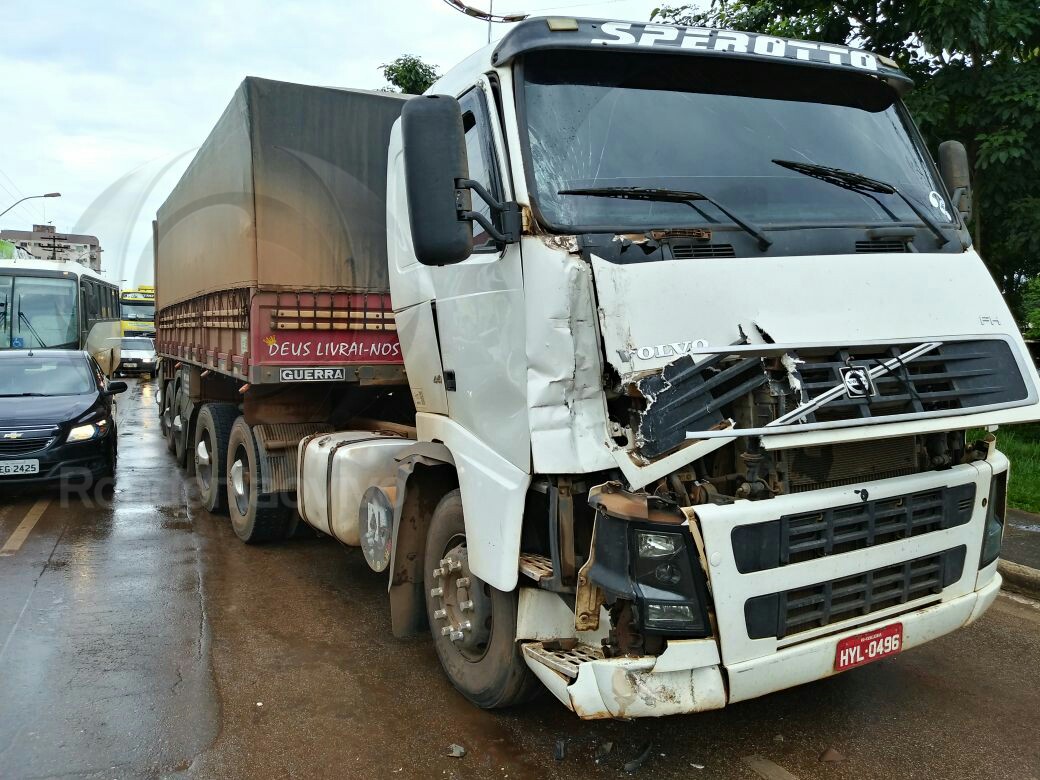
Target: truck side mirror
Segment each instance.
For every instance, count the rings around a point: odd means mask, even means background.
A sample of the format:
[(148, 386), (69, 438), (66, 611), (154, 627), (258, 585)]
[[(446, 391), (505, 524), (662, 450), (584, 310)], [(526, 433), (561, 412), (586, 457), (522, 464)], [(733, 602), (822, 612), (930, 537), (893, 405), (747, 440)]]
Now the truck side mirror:
[(472, 223), (460, 215), (471, 210), (469, 189), (458, 189), (456, 181), (469, 178), (461, 107), (457, 100), (444, 94), (415, 97), (406, 103), (401, 114), (406, 194), (408, 204), (412, 241), (417, 260), (424, 265), (443, 266), (457, 263), (469, 257), (473, 250)]
[(940, 175), (951, 196), (954, 207), (962, 216), (965, 221), (971, 220), (972, 211), (972, 197), (970, 179), (970, 167), (966, 150), (963, 144), (957, 141), (947, 141), (940, 144), (939, 149), (939, 163)]

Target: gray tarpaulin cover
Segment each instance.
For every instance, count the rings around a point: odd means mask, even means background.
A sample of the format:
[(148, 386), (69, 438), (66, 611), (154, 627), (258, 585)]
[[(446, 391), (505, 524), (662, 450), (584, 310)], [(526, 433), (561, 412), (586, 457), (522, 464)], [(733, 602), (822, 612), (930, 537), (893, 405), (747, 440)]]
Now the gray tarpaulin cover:
[(383, 93), (307, 86), (247, 77), (157, 215), (156, 277), (159, 307), (214, 291), (244, 287), (299, 290), (336, 289), (388, 291), (385, 216), (387, 152), (391, 127), (405, 102), (402, 97)]

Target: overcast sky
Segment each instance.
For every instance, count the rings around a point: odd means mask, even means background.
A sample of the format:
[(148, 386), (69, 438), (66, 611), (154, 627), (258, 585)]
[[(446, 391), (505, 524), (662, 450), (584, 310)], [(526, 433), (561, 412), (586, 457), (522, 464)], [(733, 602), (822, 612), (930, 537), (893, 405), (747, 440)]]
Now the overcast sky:
[[(232, 0), (37, 1), (3, 0), (0, 6), (0, 212), (21, 195), (60, 191), (61, 199), (29, 200), (0, 219), (0, 228), (29, 229), (32, 223), (51, 221), (60, 232), (84, 232), (99, 235), (110, 277), (146, 284), (150, 277), (150, 222), (156, 210), (246, 74), (311, 84), (374, 88), (385, 85), (377, 66), (405, 53), (415, 54), (445, 71), (486, 42), (487, 25), (449, 8), (442, 0), (298, 0), (273, 4)], [(496, 0), (495, 12), (553, 13), (644, 21), (660, 0), (558, 0)], [(508, 25), (493, 25), (493, 38), (502, 37)], [(470, 5), (485, 8), (488, 0), (468, 0)]]

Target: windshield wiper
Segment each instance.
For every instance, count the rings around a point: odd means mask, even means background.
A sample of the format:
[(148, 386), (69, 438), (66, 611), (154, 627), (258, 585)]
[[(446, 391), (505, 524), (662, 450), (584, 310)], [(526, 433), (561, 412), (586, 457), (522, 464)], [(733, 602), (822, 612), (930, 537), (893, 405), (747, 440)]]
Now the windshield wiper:
[(702, 215), (706, 219), (713, 221), (696, 203), (702, 201), (712, 204), (735, 224), (747, 233), (757, 239), (760, 249), (765, 250), (773, 243), (763, 234), (762, 230), (750, 222), (737, 216), (714, 199), (701, 193), (658, 188), (636, 187), (594, 187), (558, 190), (558, 194), (567, 195), (580, 195), (660, 202), (669, 202), (686, 204)]
[(17, 397), (43, 397), (48, 394), (36, 392), (26, 392), (24, 393), (4, 394), (0, 394), (0, 397), (4, 398)]
[(772, 159), (773, 163), (796, 172), (872, 198), (895, 220), (896, 216), (875, 197), (873, 193), (895, 195), (902, 199), (907, 205), (921, 220), (935, 236), (941, 248), (950, 240), (932, 218), (894, 185), (859, 174), (841, 169), (803, 162), (778, 159)]
[(47, 344), (43, 342), (39, 335), (33, 327), (29, 318), (24, 312), (20, 310), (19, 315), (20, 320), (24, 323), (42, 348), (48, 348)]

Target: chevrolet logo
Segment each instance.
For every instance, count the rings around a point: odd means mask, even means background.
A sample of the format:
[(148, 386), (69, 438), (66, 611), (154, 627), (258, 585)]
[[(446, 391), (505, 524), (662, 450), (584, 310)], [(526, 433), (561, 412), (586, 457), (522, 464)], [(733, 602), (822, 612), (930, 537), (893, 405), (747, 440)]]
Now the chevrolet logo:
[(4, 434), (3, 439), (17, 439), (21, 438), (23, 434), (19, 432), (11, 432)]

